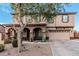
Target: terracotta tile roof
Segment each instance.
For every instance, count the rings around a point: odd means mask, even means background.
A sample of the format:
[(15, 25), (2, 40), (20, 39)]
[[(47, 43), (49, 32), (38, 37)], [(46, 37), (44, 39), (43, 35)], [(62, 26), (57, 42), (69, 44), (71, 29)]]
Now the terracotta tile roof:
[(76, 14), (78, 12), (65, 12), (61, 13), (58, 13), (63, 15), (68, 14)]
[[(46, 24), (47, 23), (43, 23), (39, 24), (27, 24), (27, 26), (45, 26)], [(8, 27), (17, 26), (21, 26), (18, 24), (1, 24), (4, 26)]]
[[(61, 15), (72, 14), (76, 14), (78, 12), (60, 12), (62, 13), (57, 13)], [(10, 13), (13, 15), (19, 14), (17, 13)], [(33, 12), (33, 14), (34, 14), (34, 13)], [(35, 14), (36, 14), (36, 13), (35, 12)]]
[(19, 24), (2, 24), (3, 26), (10, 27), (15, 26), (19, 26)]

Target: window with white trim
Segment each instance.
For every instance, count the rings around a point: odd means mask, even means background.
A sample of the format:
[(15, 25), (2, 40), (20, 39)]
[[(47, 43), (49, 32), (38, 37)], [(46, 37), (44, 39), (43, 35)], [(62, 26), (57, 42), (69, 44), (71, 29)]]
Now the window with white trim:
[(64, 23), (68, 23), (69, 21), (69, 16), (67, 15), (63, 15), (62, 18), (62, 22)]

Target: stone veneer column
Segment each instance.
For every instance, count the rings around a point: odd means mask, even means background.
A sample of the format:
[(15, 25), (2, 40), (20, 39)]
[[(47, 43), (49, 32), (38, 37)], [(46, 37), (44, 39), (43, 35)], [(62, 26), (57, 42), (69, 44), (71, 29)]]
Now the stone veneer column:
[(30, 30), (30, 37), (29, 41), (31, 42), (33, 39), (33, 32), (34, 31)]
[(46, 39), (46, 31), (44, 30), (42, 31), (43, 35), (42, 41), (45, 41)]

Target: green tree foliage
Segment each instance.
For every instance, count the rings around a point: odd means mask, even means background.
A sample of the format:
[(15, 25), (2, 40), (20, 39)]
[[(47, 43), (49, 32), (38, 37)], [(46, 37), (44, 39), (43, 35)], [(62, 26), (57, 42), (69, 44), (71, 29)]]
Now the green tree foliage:
[[(14, 12), (15, 13), (17, 13), (17, 20), (18, 20), (21, 27), (19, 29), (17, 33), (19, 34), (17, 34), (18, 44), (18, 48), (20, 53), (22, 46), (22, 42), (21, 37), (22, 39), (21, 34), (21, 33), (26, 26), (27, 24), (28, 23), (24, 24), (23, 23), (22, 19), (23, 21), (22, 17), (25, 15), (30, 15), (31, 17), (31, 21), (33, 19), (37, 20), (40, 19), (41, 20), (45, 19), (45, 20), (49, 21), (55, 18), (57, 14), (61, 12), (63, 8), (63, 6), (64, 4), (50, 3), (12, 3), (11, 5)], [(27, 20), (27, 19), (26, 18), (26, 20)], [(31, 39), (30, 40), (31, 42)], [(38, 19), (37, 19), (37, 18), (38, 18)]]
[(14, 10), (18, 12), (17, 9), (19, 6), (21, 16), (28, 15), (32, 16), (34, 18), (37, 20), (36, 17), (39, 17), (40, 20), (42, 15), (44, 19), (45, 18), (47, 21), (51, 20), (51, 17), (53, 19), (58, 13), (62, 12), (63, 9), (64, 11), (64, 5), (66, 4), (54, 3), (15, 3), (17, 4), (13, 3), (11, 5), (13, 9)]

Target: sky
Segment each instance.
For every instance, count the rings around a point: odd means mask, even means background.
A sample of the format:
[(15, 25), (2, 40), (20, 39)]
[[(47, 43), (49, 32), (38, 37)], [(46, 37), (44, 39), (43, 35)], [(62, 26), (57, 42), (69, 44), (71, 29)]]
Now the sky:
[(0, 24), (8, 24), (12, 23), (12, 18), (11, 14), (12, 10), (10, 4), (2, 3), (0, 3)]
[[(12, 16), (11, 15), (12, 11), (11, 7), (9, 3), (5, 4), (7, 3), (0, 3), (0, 24), (12, 24)], [(74, 29), (75, 31), (79, 31), (79, 4), (70, 4), (67, 6), (65, 6), (65, 12), (77, 12), (76, 16), (75, 14), (74, 25)]]
[(78, 12), (75, 14), (74, 23), (74, 29), (75, 31), (79, 31), (79, 3), (77, 4), (78, 3), (74, 4), (68, 4), (70, 5), (65, 7), (66, 12)]

